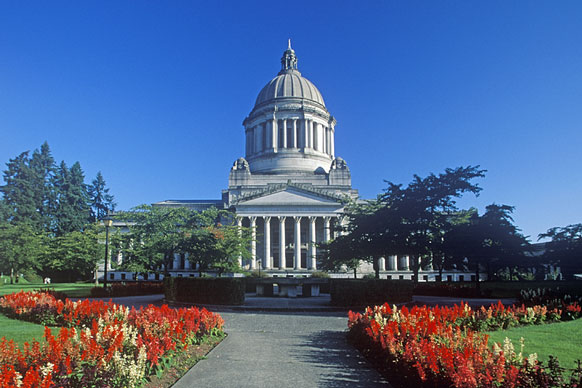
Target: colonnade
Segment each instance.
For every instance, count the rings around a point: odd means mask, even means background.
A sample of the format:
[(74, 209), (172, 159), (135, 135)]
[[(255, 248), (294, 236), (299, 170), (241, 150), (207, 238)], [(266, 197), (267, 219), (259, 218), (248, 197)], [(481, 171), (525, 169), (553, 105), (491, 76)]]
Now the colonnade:
[(247, 156), (267, 151), (276, 151), (279, 149), (310, 149), (334, 156), (335, 152), (334, 147), (334, 130), (333, 126), (327, 126), (312, 119), (303, 118), (289, 118), (277, 119), (273, 118), (246, 129), (246, 154)]
[(382, 257), (378, 259), (377, 264), (380, 271), (408, 271), (412, 270), (410, 263), (410, 257), (406, 255), (399, 256), (392, 255), (385, 258)]
[[(274, 269), (285, 270), (289, 269), (298, 270), (306, 269), (311, 270), (317, 270), (317, 243), (330, 241), (332, 235), (331, 226), (333, 221), (337, 222), (337, 216), (242, 216), (237, 217), (237, 224), (239, 228), (243, 226), (243, 220), (248, 220), (248, 224), (251, 231), (251, 244), (250, 249), (251, 257), (248, 269), (257, 269), (260, 262), (261, 269)], [(262, 220), (262, 248), (260, 253), (257, 249), (257, 238), (258, 220)], [(305, 264), (302, 263), (302, 254), (305, 254)], [(292, 263), (288, 265), (288, 257), (292, 257)], [(244, 265), (239, 257), (239, 265)], [(272, 233), (272, 228), (279, 232)]]

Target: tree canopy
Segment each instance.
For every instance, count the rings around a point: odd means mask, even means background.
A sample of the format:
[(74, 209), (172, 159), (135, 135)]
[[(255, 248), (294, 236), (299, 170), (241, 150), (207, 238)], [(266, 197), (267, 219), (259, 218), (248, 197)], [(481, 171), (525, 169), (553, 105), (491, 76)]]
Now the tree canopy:
[(550, 229), (545, 233), (539, 235), (538, 239), (550, 238), (550, 240), (546, 245), (546, 251), (543, 257), (547, 263), (559, 265), (562, 273), (567, 279), (572, 279), (574, 275), (582, 273), (582, 223), (568, 225), (564, 227), (555, 227)]

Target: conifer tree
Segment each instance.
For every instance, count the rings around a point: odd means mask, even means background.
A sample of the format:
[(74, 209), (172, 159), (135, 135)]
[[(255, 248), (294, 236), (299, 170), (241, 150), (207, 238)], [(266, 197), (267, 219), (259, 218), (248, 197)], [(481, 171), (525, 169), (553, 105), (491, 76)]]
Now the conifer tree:
[(94, 222), (100, 220), (107, 215), (109, 211), (114, 211), (116, 204), (113, 195), (109, 194), (109, 188), (106, 188), (106, 183), (100, 171), (98, 171), (96, 178), (92, 182), (88, 189), (89, 191), (92, 218)]
[(90, 212), (89, 197), (87, 187), (84, 182), (84, 174), (78, 161), (69, 169), (64, 161), (62, 161), (55, 175), (54, 184), (57, 200), (55, 235), (60, 236), (66, 233), (74, 231), (81, 231), (90, 220)]
[(52, 184), (55, 171), (55, 162), (50, 150), (48, 143), (45, 141), (41, 146), (39, 151), (38, 149), (34, 151), (29, 164), (31, 171), (32, 187), (36, 209), (39, 215), (42, 229), (46, 231), (50, 231), (54, 223), (54, 219), (56, 207), (56, 200)]
[(30, 160), (28, 151), (22, 153), (15, 158), (9, 160), (7, 164), (7, 170), (4, 171), (4, 177), (5, 185), (1, 187), (5, 204), (8, 209), (8, 216), (10, 222), (17, 223), (25, 223), (35, 228), (40, 228), (41, 224), (40, 215), (37, 211), (35, 199), (35, 193), (33, 173), (29, 165)]

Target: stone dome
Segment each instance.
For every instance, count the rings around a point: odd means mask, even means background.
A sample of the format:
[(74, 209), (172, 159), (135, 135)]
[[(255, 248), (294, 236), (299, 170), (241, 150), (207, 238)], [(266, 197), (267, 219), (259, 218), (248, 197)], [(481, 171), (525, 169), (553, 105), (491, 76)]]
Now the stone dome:
[(278, 75), (269, 82), (261, 91), (256, 99), (255, 106), (256, 107), (264, 103), (275, 102), (278, 100), (286, 98), (307, 100), (318, 104), (325, 108), (325, 104), (321, 94), (314, 84), (307, 79), (303, 77), (297, 68), (297, 59), (295, 52), (292, 48), (289, 39), (289, 44), (281, 59), (282, 68)]
[(323, 98), (321, 94), (314, 84), (306, 78), (302, 77), (300, 72), (294, 69), (289, 69), (283, 71), (269, 82), (261, 91), (256, 99), (255, 106), (278, 99), (289, 98), (296, 98), (309, 100), (319, 104), (325, 106)]

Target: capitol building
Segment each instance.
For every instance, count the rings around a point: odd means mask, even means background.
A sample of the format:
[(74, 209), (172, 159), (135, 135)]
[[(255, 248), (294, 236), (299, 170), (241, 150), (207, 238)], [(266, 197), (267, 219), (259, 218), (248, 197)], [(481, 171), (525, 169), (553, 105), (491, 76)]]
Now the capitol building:
[[(155, 203), (154, 206), (175, 207), (188, 207), (199, 211), (213, 207), (234, 211), (239, 226), (250, 228), (253, 237), (250, 248), (251, 259), (239, 262), (243, 268), (249, 270), (259, 269), (271, 276), (306, 276), (318, 269), (318, 244), (333, 239), (334, 226), (342, 221), (342, 214), (346, 201), (358, 199), (358, 191), (352, 188), (350, 170), (346, 161), (337, 155), (335, 147), (336, 120), (328, 110), (319, 89), (299, 71), (297, 57), (290, 42), (281, 59), (281, 71), (260, 90), (253, 107), (243, 122), (245, 134), (245, 154), (234, 162), (230, 170), (227, 189), (223, 190), (221, 200), (168, 200)], [(410, 279), (408, 256), (380, 258), (377, 264), (381, 278), (396, 279)], [(185, 257), (177, 255), (169, 272), (174, 276), (194, 276), (196, 270)], [(419, 280), (434, 280), (435, 271), (423, 271)], [(373, 265), (363, 264), (359, 274), (374, 273)], [(464, 279), (450, 272), (443, 280), (455, 281)], [(335, 277), (353, 276), (350, 271), (330, 274)]]

